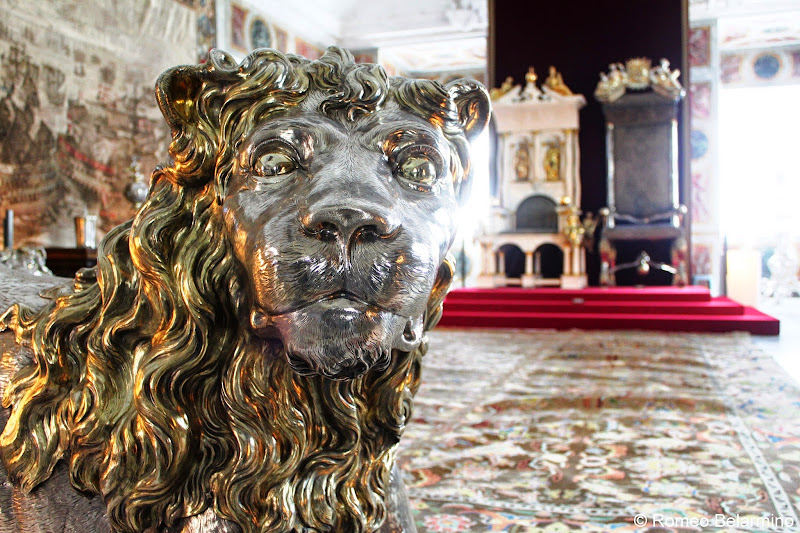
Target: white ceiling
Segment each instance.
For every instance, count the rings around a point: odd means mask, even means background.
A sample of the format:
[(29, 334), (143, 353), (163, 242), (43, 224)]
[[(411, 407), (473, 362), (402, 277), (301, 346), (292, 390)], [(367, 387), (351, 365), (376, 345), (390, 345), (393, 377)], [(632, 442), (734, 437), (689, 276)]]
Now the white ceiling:
[(376, 48), (380, 50), (381, 61), (390, 63), (401, 70), (411, 72), (476, 69), (486, 68), (486, 40), (488, 24), (487, 0), (306, 0), (291, 2), (284, 0), (236, 0), (272, 17), (276, 23), (289, 27), (301, 26), (312, 28), (320, 44), (336, 44), (352, 49)]
[(381, 47), (402, 44), (460, 39), (466, 37), (486, 36), (488, 23), (487, 6), (485, 0), (442, 0), (364, 1), (351, 2), (350, 12), (344, 14), (341, 36), (343, 45), (352, 47), (367, 46)]
[(800, 11), (800, 0), (689, 0), (689, 12), (690, 20), (700, 20), (710, 18), (739, 17), (750, 15), (771, 14), (783, 12)]
[[(285, 0), (236, 0), (267, 14), (278, 23), (290, 27), (300, 26), (312, 29), (320, 44), (337, 44), (352, 49), (379, 48), (381, 60), (407, 72), (426, 72), (485, 68), (488, 19), (488, 0), (306, 0), (289, 2)], [(800, 0), (690, 0), (690, 21), (717, 19), (722, 43), (730, 42), (732, 46), (756, 46), (774, 42), (789, 44), (795, 36), (800, 43)]]
[(399, 67), (406, 72), (415, 74), (436, 73), (452, 70), (458, 70), (464, 72), (472, 70), (481, 70), (486, 68), (487, 54), (487, 42), (485, 37), (466, 38), (380, 47), (380, 61)]

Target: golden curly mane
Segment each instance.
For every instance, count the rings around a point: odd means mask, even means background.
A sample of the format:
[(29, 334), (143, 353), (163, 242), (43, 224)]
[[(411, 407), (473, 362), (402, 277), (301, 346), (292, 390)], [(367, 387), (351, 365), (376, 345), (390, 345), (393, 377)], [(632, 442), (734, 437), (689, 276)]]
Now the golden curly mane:
[[(223, 226), (220, 202), (236, 145), (253, 126), (302, 102), (310, 93), (325, 93), (318, 110), (351, 121), (380, 107), (388, 98), (440, 126), (451, 143), (453, 180), (458, 188), (470, 176), (466, 144), (453, 95), (436, 82), (389, 79), (378, 65), (355, 65), (348, 53), (332, 47), (318, 62), (258, 49), (237, 66), (223, 53), (214, 52), (208, 65), (173, 69), (164, 74), (156, 87), (160, 105), (173, 131), (172, 165), (155, 170), (148, 199), (133, 220), (111, 231), (99, 246), (97, 268), (81, 271), (53, 302), (37, 313), (15, 305), (0, 320), (33, 350), (33, 361), (12, 379), (1, 402), (12, 412), (0, 439), (0, 453), (10, 478), (27, 491), (48, 479), (58, 461), (65, 458), (74, 488), (103, 497), (112, 529), (129, 532), (173, 525), (210, 507), (248, 532), (309, 531), (373, 531), (385, 518), (384, 496), (397, 443), (410, 414), (426, 343), (412, 353), (394, 351), (390, 367), (347, 382), (301, 376), (292, 371), (277, 344), (256, 338), (247, 331), (248, 296), (241, 267), (236, 261)], [(451, 264), (443, 263), (428, 305), (426, 329), (435, 326), (452, 273)]]

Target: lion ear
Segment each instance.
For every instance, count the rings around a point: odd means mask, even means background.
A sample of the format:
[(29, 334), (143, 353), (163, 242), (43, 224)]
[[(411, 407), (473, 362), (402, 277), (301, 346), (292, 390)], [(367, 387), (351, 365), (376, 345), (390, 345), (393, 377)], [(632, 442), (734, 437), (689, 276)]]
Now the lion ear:
[(185, 185), (196, 185), (206, 182), (213, 174), (215, 159), (217, 137), (219, 126), (219, 106), (213, 97), (207, 97), (202, 94), (208, 91), (208, 86), (220, 88), (224, 85), (226, 79), (235, 76), (236, 65), (232, 58), (223, 52), (212, 50), (209, 56), (209, 61), (206, 65), (176, 67), (168, 70), (159, 77), (156, 84), (156, 95), (159, 107), (172, 132), (172, 140), (169, 151), (174, 162), (173, 171), (167, 174), (176, 182)]
[(209, 134), (214, 131), (213, 127), (201, 127), (214, 117), (202, 117), (203, 111), (197, 104), (204, 85), (202, 77), (208, 74), (203, 71), (203, 67), (181, 66), (166, 71), (158, 79), (156, 86), (156, 95), (159, 106), (171, 130), (172, 138), (169, 149), (170, 155), (174, 162), (167, 175), (175, 182), (182, 185), (198, 185), (207, 181), (213, 173), (214, 136)]
[(194, 117), (194, 110), (196, 99), (202, 87), (199, 70), (196, 66), (182, 66), (167, 70), (158, 79), (156, 86), (156, 93), (158, 104), (174, 136), (183, 133), (186, 126), (191, 123), (197, 121)]
[(196, 123), (198, 119), (196, 105), (197, 99), (203, 87), (204, 80), (214, 80), (221, 82), (223, 77), (236, 71), (237, 65), (232, 56), (220, 50), (212, 49), (209, 53), (208, 64), (204, 65), (175, 67), (164, 72), (158, 79), (156, 85), (156, 93), (158, 104), (174, 135), (183, 133), (187, 125)]
[(466, 79), (458, 79), (446, 85), (447, 90), (453, 99), (458, 111), (459, 121), (463, 128), (466, 138), (471, 141), (478, 137), (488, 124), (491, 113), (491, 105), (489, 96), (483, 85), (474, 80)]

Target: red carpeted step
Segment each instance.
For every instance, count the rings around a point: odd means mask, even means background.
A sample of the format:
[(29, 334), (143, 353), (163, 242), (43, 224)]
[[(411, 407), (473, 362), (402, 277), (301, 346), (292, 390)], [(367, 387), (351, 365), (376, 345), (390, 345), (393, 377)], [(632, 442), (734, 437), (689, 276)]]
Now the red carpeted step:
[(747, 331), (753, 334), (764, 335), (779, 335), (779, 321), (752, 308), (744, 307), (742, 315), (691, 315), (637, 314), (561, 313), (468, 312), (462, 311), (445, 312), (439, 324), (442, 327), (498, 328), (589, 329), (637, 329), (667, 331), (707, 332)]
[(572, 300), (576, 298), (581, 298), (586, 301), (604, 300), (611, 301), (711, 301), (710, 291), (706, 288), (697, 286), (677, 287), (611, 287), (605, 288), (593, 287), (577, 290), (568, 290), (557, 288), (541, 288), (527, 289), (510, 287), (490, 289), (464, 288), (452, 290), (448, 295), (448, 299), (455, 300), (495, 299), (512, 300)]
[(448, 293), (440, 326), (484, 328), (611, 329), (636, 329), (670, 331), (718, 332), (742, 330), (761, 335), (779, 335), (779, 321), (765, 314), (724, 297), (712, 298), (708, 289), (701, 287), (624, 287), (602, 288), (593, 287), (580, 290), (564, 290), (557, 288), (539, 288), (457, 289)]
[(473, 299), (457, 298), (453, 299), (448, 296), (444, 303), (446, 313), (457, 311), (494, 312), (572, 313), (601, 313), (616, 314), (620, 313), (637, 314), (645, 313), (660, 314), (742, 315), (743, 305), (726, 298), (715, 298), (708, 301), (683, 301), (589, 300), (576, 297), (571, 300), (559, 299), (544, 300), (540, 299), (525, 300), (504, 298), (500, 299), (477, 298)]

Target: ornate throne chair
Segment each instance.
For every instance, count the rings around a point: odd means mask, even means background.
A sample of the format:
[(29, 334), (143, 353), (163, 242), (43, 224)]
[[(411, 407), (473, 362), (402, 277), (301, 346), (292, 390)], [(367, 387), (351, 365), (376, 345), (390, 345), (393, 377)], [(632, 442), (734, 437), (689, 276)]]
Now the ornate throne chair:
[[(650, 69), (650, 60), (641, 58), (628, 61), (626, 66), (613, 64), (608, 75), (602, 74), (595, 96), (602, 102), (606, 123), (607, 170), (607, 206), (601, 210), (601, 234), (599, 248), (601, 259), (600, 284), (616, 285), (616, 271), (636, 267), (640, 274), (646, 274), (653, 267), (673, 274), (673, 285), (686, 285), (688, 277), (687, 230), (685, 223), (687, 210), (679, 201), (677, 105), (685, 93), (677, 81), (678, 71), (670, 72), (668, 62), (662, 59), (661, 66)], [(646, 251), (642, 250), (637, 259), (623, 264), (617, 264), (617, 242), (666, 241), (670, 244), (670, 264), (654, 261)]]

